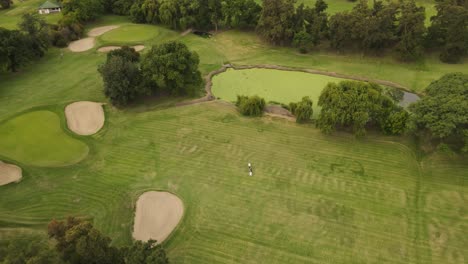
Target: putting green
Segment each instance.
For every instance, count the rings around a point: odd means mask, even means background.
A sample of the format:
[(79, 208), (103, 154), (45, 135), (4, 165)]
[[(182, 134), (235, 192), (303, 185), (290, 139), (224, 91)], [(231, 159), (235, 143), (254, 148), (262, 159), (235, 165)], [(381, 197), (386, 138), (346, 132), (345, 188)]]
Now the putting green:
[(148, 25), (125, 25), (113, 30), (106, 33), (101, 36), (101, 40), (106, 42), (119, 43), (123, 43), (140, 42), (152, 39), (158, 36), (159, 32), (158, 28), (154, 26)]
[(26, 164), (37, 166), (62, 166), (74, 164), (83, 159), (88, 153), (88, 145), (65, 134), (60, 124), (60, 119), (55, 113), (48, 111), (36, 111), (16, 117), (0, 125), (0, 155), (13, 159)]
[(213, 82), (212, 91), (213, 95), (227, 101), (235, 101), (237, 95), (258, 95), (262, 97), (267, 101), (274, 101), (287, 104), (294, 102), (300, 101), (303, 96), (310, 96), (314, 104), (314, 116), (318, 113), (319, 108), (317, 106), (318, 99), (323, 88), (330, 82), (339, 82), (345, 79), (331, 77), (322, 75), (318, 75), (300, 72), (276, 70), (270, 69), (258, 69), (238, 70), (228, 69), (225, 73), (221, 73), (213, 78)]

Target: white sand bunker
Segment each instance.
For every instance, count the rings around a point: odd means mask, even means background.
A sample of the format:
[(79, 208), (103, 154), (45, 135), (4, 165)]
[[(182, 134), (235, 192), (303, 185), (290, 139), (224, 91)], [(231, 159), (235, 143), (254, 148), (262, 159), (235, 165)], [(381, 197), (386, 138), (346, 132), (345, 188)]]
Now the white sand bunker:
[(4, 163), (0, 160), (0, 186), (8, 184), (14, 182), (18, 182), (21, 180), (22, 176), (22, 172), (21, 168), (15, 165)]
[(90, 38), (85, 38), (75, 41), (71, 42), (68, 47), (72, 52), (81, 52), (86, 51), (93, 48), (94, 46), (95, 41), (94, 37), (88, 37)]
[(93, 29), (88, 32), (88, 36), (92, 37), (96, 37), (101, 35), (105, 33), (114, 29), (118, 28), (120, 26), (112, 25), (111, 26), (107, 26), (99, 27)]
[(82, 101), (80, 102), (76, 102), (69, 105), (65, 108), (65, 113), (67, 121), (68, 128), (72, 131), (80, 135), (90, 135), (94, 134), (100, 130), (104, 126), (105, 117), (104, 112), (102, 107), (102, 103), (91, 102), (87, 101)]
[(167, 238), (177, 225), (183, 216), (183, 202), (176, 196), (167, 192), (161, 192), (152, 191), (144, 193), (140, 196), (137, 202), (134, 224), (133, 239), (145, 241), (150, 239), (157, 240), (158, 243), (162, 242)]
[[(99, 52), (109, 52), (114, 50), (122, 48), (119, 46), (106, 46), (98, 49)], [(136, 46), (132, 46), (137, 52), (141, 51), (146, 47), (143, 45), (134, 45)]]

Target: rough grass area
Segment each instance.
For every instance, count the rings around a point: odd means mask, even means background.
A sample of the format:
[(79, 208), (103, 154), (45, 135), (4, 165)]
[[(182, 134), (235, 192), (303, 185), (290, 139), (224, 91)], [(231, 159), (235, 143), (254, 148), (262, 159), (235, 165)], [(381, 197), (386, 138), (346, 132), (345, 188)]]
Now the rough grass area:
[(0, 155), (16, 160), (27, 165), (40, 166), (63, 166), (73, 164), (83, 159), (88, 153), (88, 146), (84, 143), (71, 137), (64, 132), (61, 126), (59, 116), (53, 112), (47, 111), (36, 111), (27, 113), (6, 121), (0, 124)]
[(265, 69), (236, 70), (230, 69), (214, 77), (212, 89), (213, 95), (227, 101), (235, 101), (237, 95), (258, 95), (267, 101), (274, 101), (286, 104), (300, 101), (303, 96), (308, 96), (313, 100), (314, 106), (314, 112), (316, 115), (319, 111), (317, 105), (319, 96), (324, 87), (330, 82), (339, 82), (345, 79), (336, 78), (322, 75), (311, 74), (300, 72)]
[[(130, 243), (135, 202), (140, 194), (149, 190), (167, 190), (175, 193), (183, 200), (186, 210), (182, 223), (166, 244), (172, 263), (351, 263), (392, 263), (463, 263), (467, 256), (466, 246), (467, 178), (468, 164), (466, 160), (431, 158), (419, 163), (413, 151), (400, 143), (383, 138), (357, 140), (351, 136), (324, 136), (314, 128), (280, 120), (244, 118), (238, 115), (233, 107), (219, 102), (148, 112), (110, 111), (107, 133), (90, 141), (94, 150), (86, 160), (74, 166), (55, 170), (29, 167), (23, 168), (29, 176), (20, 185), (5, 186), (0, 191), (0, 235), (16, 227), (34, 230), (44, 227), (51, 218), (78, 215), (92, 218), (98, 228), (115, 239), (116, 244)], [(253, 164), (254, 176), (248, 177), (248, 161)]]

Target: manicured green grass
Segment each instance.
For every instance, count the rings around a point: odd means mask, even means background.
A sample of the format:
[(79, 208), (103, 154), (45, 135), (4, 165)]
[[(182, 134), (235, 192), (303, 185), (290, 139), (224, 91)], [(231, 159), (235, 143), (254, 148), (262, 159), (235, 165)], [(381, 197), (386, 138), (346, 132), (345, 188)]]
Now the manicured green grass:
[(314, 110), (315, 116), (319, 111), (317, 105), (318, 99), (323, 88), (330, 82), (339, 82), (345, 79), (336, 78), (322, 75), (311, 74), (300, 72), (285, 71), (264, 69), (234, 70), (231, 69), (213, 78), (213, 82), (212, 91), (215, 96), (228, 101), (235, 102), (237, 95), (258, 95), (267, 101), (273, 101), (287, 104), (300, 101), (302, 97), (309, 96), (314, 103)]
[(59, 117), (53, 112), (43, 110), (23, 114), (0, 124), (0, 155), (10, 158), (25, 164), (36, 166), (63, 166), (73, 164), (83, 159), (88, 153), (88, 148), (86, 144), (78, 140), (71, 137), (64, 132), (61, 126)]
[[(128, 245), (131, 241), (135, 203), (141, 193), (148, 190), (168, 190), (182, 198), (186, 211), (180, 226), (165, 244), (172, 263), (456, 263), (464, 263), (467, 258), (468, 158), (444, 154), (421, 156), (413, 148), (410, 139), (370, 135), (361, 140), (347, 134), (324, 135), (311, 125), (300, 125), (280, 119), (241, 117), (230, 103), (218, 102), (166, 109), (149, 101), (143, 106), (121, 110), (106, 106), (106, 126), (98, 134), (88, 137), (77, 137), (89, 147), (89, 154), (80, 162), (66, 167), (44, 168), (21, 163), (23, 178), (20, 183), (0, 187), (0, 240), (24, 232), (45, 232), (47, 221), (72, 215), (91, 218), (98, 228), (113, 238), (116, 245)], [(363, 58), (359, 56), (316, 53), (301, 55), (294, 50), (266, 45), (251, 33), (231, 31), (221, 33), (208, 40), (191, 35), (180, 37), (178, 32), (168, 31), (144, 42), (146, 46), (178, 38), (199, 53), (203, 74), (217, 68), (227, 61), (238, 64), (275, 64), (307, 68), (314, 68), (394, 81), (421, 91), (430, 80), (450, 71), (467, 71), (465, 65), (446, 65), (429, 58), (423, 65), (401, 64), (387, 58)], [(93, 51), (77, 54), (64, 50), (63, 60), (58, 49), (51, 49), (47, 56), (18, 73), (0, 75), (0, 122), (31, 108), (53, 109), (64, 125), (63, 106), (73, 101), (86, 100), (107, 102), (102, 93), (102, 82), (96, 69), (105, 59), (106, 55)], [(111, 16), (95, 23), (101, 25), (127, 22)], [(43, 128), (29, 128), (36, 120), (21, 124), (21, 131), (38, 132)], [(254, 177), (248, 177), (247, 162), (253, 163)], [(14, 163), (13, 157), (1, 153), (2, 158)], [(151, 26), (163, 32), (163, 28)]]
[(101, 37), (102, 40), (108, 42), (127, 43), (142, 42), (157, 37), (159, 33), (158, 28), (150, 25), (124, 25), (119, 28), (115, 29), (104, 34)]

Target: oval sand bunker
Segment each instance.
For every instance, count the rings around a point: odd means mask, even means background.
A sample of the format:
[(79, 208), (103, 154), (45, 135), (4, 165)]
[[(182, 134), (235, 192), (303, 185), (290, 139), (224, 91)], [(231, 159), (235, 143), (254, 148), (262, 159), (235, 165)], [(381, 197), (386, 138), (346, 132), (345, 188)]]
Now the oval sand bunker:
[(105, 119), (103, 108), (101, 103), (85, 101), (80, 102), (76, 102), (69, 105), (65, 108), (65, 113), (67, 121), (68, 128), (72, 131), (80, 135), (91, 135), (96, 133), (103, 127)]
[(89, 38), (85, 38), (75, 41), (71, 42), (68, 47), (72, 52), (81, 52), (86, 51), (93, 48), (95, 40), (94, 37), (87, 37)]
[(93, 37), (99, 36), (105, 33), (114, 29), (118, 28), (120, 26), (112, 25), (110, 26), (106, 26), (98, 27), (93, 29), (88, 32), (88, 36)]
[[(98, 49), (99, 52), (108, 52), (119, 49), (122, 47), (120, 46), (106, 46)], [(136, 45), (134, 46), (130, 46), (132, 47), (138, 52), (143, 50), (146, 47), (143, 45)]]
[(144, 193), (140, 196), (137, 202), (134, 224), (133, 239), (145, 241), (150, 239), (157, 240), (159, 244), (166, 239), (178, 224), (183, 215), (183, 202), (176, 196), (167, 192), (161, 192), (152, 191)]
[(22, 172), (21, 168), (15, 165), (4, 163), (0, 160), (0, 186), (8, 184), (14, 182), (18, 182), (21, 180), (22, 176)]

